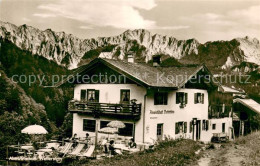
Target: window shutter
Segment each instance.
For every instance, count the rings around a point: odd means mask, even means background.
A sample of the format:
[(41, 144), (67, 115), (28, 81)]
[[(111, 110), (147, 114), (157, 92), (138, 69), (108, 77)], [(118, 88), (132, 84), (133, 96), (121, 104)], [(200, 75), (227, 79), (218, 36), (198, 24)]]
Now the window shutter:
[(206, 130), (206, 120), (201, 121), (203, 122), (202, 129), (202, 130)]
[(188, 102), (188, 95), (189, 94), (185, 93), (185, 104), (189, 103)]
[(204, 104), (204, 93), (202, 93), (202, 104)]
[(195, 93), (194, 96), (194, 103), (197, 104), (197, 93)]
[(81, 90), (81, 95), (80, 93), (81, 97), (80, 99), (81, 101), (86, 100), (86, 90)]
[(187, 133), (187, 122), (184, 122), (184, 133)]
[(175, 134), (178, 134), (179, 132), (179, 127), (178, 123), (175, 123)]
[(154, 105), (158, 105), (158, 99), (159, 101), (158, 97), (158, 93), (156, 91), (154, 94)]
[(164, 96), (164, 100), (163, 104), (166, 105), (168, 104), (168, 93), (166, 91), (163, 96)]
[(99, 90), (95, 90), (95, 102), (99, 102)]
[(177, 92), (176, 95), (176, 104), (179, 104), (180, 103), (179, 99), (180, 97), (180, 93)]
[(209, 122), (210, 121), (206, 120), (206, 131), (208, 131), (209, 127)]
[(192, 131), (192, 123), (194, 122), (190, 121), (190, 134)]

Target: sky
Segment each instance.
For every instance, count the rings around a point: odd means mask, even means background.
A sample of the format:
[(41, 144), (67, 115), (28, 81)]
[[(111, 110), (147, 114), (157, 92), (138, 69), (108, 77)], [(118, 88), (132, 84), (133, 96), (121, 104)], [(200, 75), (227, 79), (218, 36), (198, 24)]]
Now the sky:
[(260, 0), (192, 0), (0, 0), (0, 21), (9, 22), (18, 25), (26, 24), (43, 30), (47, 29), (51, 29), (58, 32), (63, 31), (74, 35), (82, 39), (91, 38), (113, 36), (117, 35), (129, 29), (146, 29), (154, 33), (171, 36), (184, 40), (194, 38), (203, 43), (216, 40), (231, 40), (234, 38), (246, 36), (260, 38)]

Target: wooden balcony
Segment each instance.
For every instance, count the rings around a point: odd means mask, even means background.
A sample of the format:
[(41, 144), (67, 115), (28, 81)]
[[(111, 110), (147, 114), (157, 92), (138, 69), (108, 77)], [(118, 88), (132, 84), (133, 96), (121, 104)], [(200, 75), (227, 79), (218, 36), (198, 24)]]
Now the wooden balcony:
[(92, 115), (95, 117), (101, 117), (99, 116), (115, 118), (130, 119), (140, 119), (141, 111), (141, 104), (121, 104), (103, 103), (95, 102), (79, 101), (75, 101), (71, 100), (73, 101), (69, 101), (68, 108), (69, 111), (73, 113), (77, 113), (82, 114)]
[(209, 106), (209, 110), (208, 114), (209, 112), (208, 116), (209, 114), (209, 119), (216, 118), (221, 118), (230, 117), (230, 115), (233, 116), (231, 115), (232, 111), (232, 105), (224, 105), (226, 106), (220, 105), (211, 105)]

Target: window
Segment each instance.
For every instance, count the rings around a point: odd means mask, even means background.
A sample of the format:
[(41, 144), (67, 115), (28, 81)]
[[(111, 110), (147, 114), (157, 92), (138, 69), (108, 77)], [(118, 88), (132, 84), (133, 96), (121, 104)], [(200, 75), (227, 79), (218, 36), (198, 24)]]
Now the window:
[(155, 92), (154, 97), (154, 105), (167, 105), (168, 95), (168, 93), (166, 92)]
[(187, 133), (187, 122), (176, 122), (175, 125), (175, 134), (183, 133)]
[(176, 104), (186, 105), (188, 102), (188, 94), (183, 92), (177, 92), (176, 95)]
[(121, 100), (120, 98), (121, 103), (130, 103), (130, 90), (121, 90)]
[(92, 89), (88, 89), (87, 92), (87, 100), (90, 102), (99, 102), (99, 90)]
[(212, 124), (212, 130), (215, 130), (216, 128), (216, 124)]
[(202, 130), (206, 130), (207, 132), (208, 128), (209, 122), (208, 120), (203, 120), (202, 126)]
[(224, 134), (225, 130), (225, 123), (222, 123), (222, 131)]
[(195, 93), (194, 96), (194, 102), (195, 104), (199, 103), (204, 104), (204, 93)]
[(119, 133), (117, 134), (124, 136), (133, 136), (133, 134), (134, 124), (130, 123), (123, 123), (125, 124), (125, 128), (120, 128), (118, 129)]
[(81, 94), (80, 94), (81, 96), (80, 100), (82, 101), (86, 100), (86, 90), (81, 90)]
[(157, 136), (162, 136), (163, 132), (163, 124), (157, 124)]
[(100, 121), (100, 128), (108, 127), (107, 126), (107, 124), (111, 121)]
[(83, 119), (83, 131), (95, 132), (96, 126), (96, 121), (95, 120)]

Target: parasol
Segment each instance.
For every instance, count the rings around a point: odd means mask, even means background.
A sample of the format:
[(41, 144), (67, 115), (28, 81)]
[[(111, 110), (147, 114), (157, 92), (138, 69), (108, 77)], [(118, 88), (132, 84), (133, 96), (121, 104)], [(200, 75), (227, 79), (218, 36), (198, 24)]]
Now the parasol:
[(47, 134), (48, 133), (46, 129), (42, 126), (38, 125), (31, 125), (26, 127), (20, 132), (27, 134)]
[(107, 127), (103, 127), (105, 128), (101, 128), (98, 132), (100, 133), (109, 134), (114, 134), (118, 132), (119, 131), (115, 128)]
[(107, 124), (108, 127), (117, 128), (117, 129), (120, 128), (125, 128), (125, 124), (123, 122), (119, 121), (115, 120), (117, 121), (112, 121)]

